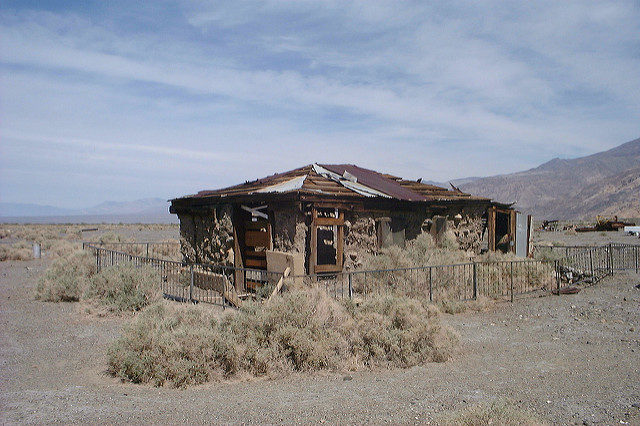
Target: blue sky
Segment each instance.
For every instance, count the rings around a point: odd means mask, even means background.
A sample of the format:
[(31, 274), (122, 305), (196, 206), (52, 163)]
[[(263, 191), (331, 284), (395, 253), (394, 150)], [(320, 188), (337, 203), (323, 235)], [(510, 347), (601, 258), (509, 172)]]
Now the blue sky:
[(636, 1), (435, 2), (333, 1), (130, 2), (4, 1), (0, 7), (0, 201), (82, 207), (108, 200), (129, 200), (155, 196), (167, 198), (232, 184), (315, 162), (350, 163), (406, 177), (438, 180), (512, 172), (529, 168), (555, 157), (576, 157), (604, 150), (640, 136), (640, 4)]

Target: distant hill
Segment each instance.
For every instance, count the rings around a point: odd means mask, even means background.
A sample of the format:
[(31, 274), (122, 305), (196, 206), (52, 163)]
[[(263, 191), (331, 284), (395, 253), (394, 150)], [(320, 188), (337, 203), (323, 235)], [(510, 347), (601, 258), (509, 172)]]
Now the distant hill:
[(551, 215), (560, 217), (564, 214), (574, 217), (584, 216), (591, 217), (598, 215), (612, 216), (616, 215), (622, 218), (635, 218), (640, 217), (640, 167), (609, 177), (604, 178), (584, 187), (579, 193), (568, 199), (560, 206), (550, 211)]
[(598, 214), (617, 215), (621, 217), (639, 216), (628, 212), (638, 212), (639, 197), (637, 175), (640, 164), (640, 138), (609, 150), (584, 157), (572, 159), (554, 159), (535, 168), (526, 171), (503, 175), (474, 179), (469, 182), (460, 184), (461, 189), (472, 194), (489, 197), (495, 200), (508, 203), (515, 202), (518, 209), (531, 213), (538, 218), (556, 219), (591, 218)]
[(72, 214), (74, 211), (69, 209), (65, 209), (52, 206), (44, 205), (21, 203), (10, 203), (0, 202), (0, 216), (39, 216)]
[(64, 209), (51, 206), (32, 204), (8, 203), (0, 202), (0, 222), (11, 223), (135, 223), (177, 223), (177, 217), (168, 213), (168, 202), (160, 198), (149, 198), (123, 202), (108, 201), (91, 207), (81, 209)]

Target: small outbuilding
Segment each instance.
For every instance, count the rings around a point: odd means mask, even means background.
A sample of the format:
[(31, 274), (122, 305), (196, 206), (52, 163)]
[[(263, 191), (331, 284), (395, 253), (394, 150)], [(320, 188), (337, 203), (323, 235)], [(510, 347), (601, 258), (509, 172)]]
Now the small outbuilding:
[(374, 171), (349, 164), (312, 164), (297, 169), (222, 189), (204, 191), (171, 200), (170, 212), (178, 215), (180, 222), (181, 248), (185, 260), (197, 263), (223, 263), (240, 268), (280, 271), (288, 264), (295, 275), (333, 273), (357, 268), (366, 253), (374, 253), (381, 248), (396, 244), (401, 246), (423, 232), (431, 233), (438, 242), (446, 230), (452, 230), (461, 248), (478, 253), (484, 250), (516, 251), (516, 235), (517, 213), (511, 206), (465, 193), (454, 187), (449, 189)]

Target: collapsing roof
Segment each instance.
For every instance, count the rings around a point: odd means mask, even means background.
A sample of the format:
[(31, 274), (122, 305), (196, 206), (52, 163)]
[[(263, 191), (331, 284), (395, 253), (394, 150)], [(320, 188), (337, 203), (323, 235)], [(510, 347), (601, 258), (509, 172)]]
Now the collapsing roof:
[(223, 189), (201, 191), (196, 194), (174, 200), (189, 199), (199, 199), (212, 201), (217, 198), (244, 198), (248, 196), (254, 197), (283, 194), (317, 197), (343, 199), (356, 199), (371, 198), (392, 199), (411, 202), (471, 200), (491, 202), (489, 199), (471, 196), (456, 189), (452, 190), (415, 181), (405, 180), (401, 178), (348, 164), (312, 164), (297, 169), (259, 179)]

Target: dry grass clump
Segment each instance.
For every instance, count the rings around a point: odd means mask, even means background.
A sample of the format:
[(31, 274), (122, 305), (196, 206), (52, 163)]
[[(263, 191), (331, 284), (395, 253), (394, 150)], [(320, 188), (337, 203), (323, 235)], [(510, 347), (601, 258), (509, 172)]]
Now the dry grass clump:
[[(366, 257), (363, 262), (362, 270), (379, 270), (411, 268), (430, 265), (448, 265), (469, 262), (469, 254), (454, 247), (455, 241), (448, 243), (447, 247), (437, 246), (430, 234), (423, 233), (413, 240), (407, 242), (404, 248), (397, 246), (393, 246), (381, 249), (377, 254)], [(408, 270), (406, 271), (383, 272), (372, 274), (361, 285), (369, 286), (375, 282), (375, 288), (360, 288), (361, 283), (356, 283), (355, 290), (369, 292), (373, 291), (382, 292), (390, 291), (402, 294), (407, 294), (417, 297), (424, 296), (424, 271), (419, 272)], [(456, 285), (455, 281), (447, 284), (449, 286)], [(357, 278), (366, 278), (362, 276)]]
[(298, 371), (339, 370), (384, 367), (407, 367), (429, 361), (441, 362), (449, 358), (457, 342), (457, 336), (453, 330), (440, 322), (440, 312), (434, 307), (425, 308), (419, 301), (394, 296), (372, 297), (360, 305), (336, 302), (319, 289), (288, 292), (274, 299), (269, 305), (249, 304), (241, 310), (218, 319), (209, 311), (200, 307), (157, 304), (143, 311), (125, 330), (123, 335), (110, 349), (108, 354), (109, 370), (113, 375), (135, 383), (152, 383), (157, 386), (167, 384), (180, 387), (243, 374), (255, 376), (276, 376)]
[(561, 250), (554, 250), (550, 248), (546, 248), (541, 246), (535, 248), (534, 255), (535, 259), (546, 261), (553, 261), (560, 260), (566, 256), (565, 252)]
[(450, 314), (456, 314), (468, 311), (481, 312), (489, 311), (493, 307), (495, 303), (494, 299), (481, 295), (475, 300), (462, 301), (454, 300), (443, 300), (437, 304), (441, 311)]
[(112, 312), (131, 312), (138, 311), (152, 303), (157, 302), (161, 297), (158, 272), (149, 266), (139, 267), (129, 264), (104, 268), (90, 279), (82, 295), (83, 300), (102, 306)]
[[(493, 298), (503, 298), (509, 295), (512, 276), (514, 292), (519, 293), (547, 287), (554, 280), (553, 265), (521, 259), (510, 253), (489, 252), (478, 256), (457, 249), (453, 240), (445, 247), (436, 245), (429, 234), (422, 234), (414, 240), (408, 242), (404, 248), (394, 246), (383, 249), (376, 255), (371, 255), (363, 261), (363, 270), (373, 270), (402, 269), (390, 272), (380, 271), (354, 275), (353, 280), (354, 291), (361, 293), (388, 292), (407, 295), (418, 298), (429, 298), (429, 284), (431, 283), (433, 301), (471, 299), (473, 291), (473, 262), (475, 262), (478, 294)], [(444, 308), (448, 312), (458, 311), (469, 307), (457, 302), (452, 302)], [(414, 269), (432, 265), (431, 271), (426, 268)]]
[(533, 426), (542, 425), (546, 424), (530, 413), (515, 406), (514, 404), (507, 401), (497, 401), (490, 404), (483, 404), (471, 406), (455, 412), (446, 414), (438, 419), (437, 423), (447, 425), (459, 425), (476, 426), (491, 425), (514, 426)]
[(153, 244), (150, 245), (149, 257), (165, 259), (181, 259), (180, 244), (178, 240), (172, 239), (169, 239)]
[(66, 240), (54, 240), (44, 248), (45, 252), (49, 255), (57, 258), (66, 256), (73, 252), (82, 248), (81, 244), (77, 242), (73, 242)]
[(127, 242), (128, 240), (120, 234), (112, 232), (102, 234), (98, 239), (97, 242), (101, 243), (99, 244), (118, 243)]
[(371, 256), (365, 259), (363, 269), (386, 269), (405, 268), (430, 265), (441, 265), (470, 262), (470, 254), (460, 250), (453, 234), (445, 233), (445, 237), (440, 246), (436, 245), (431, 235), (426, 233), (422, 233), (416, 238), (407, 242), (404, 248), (393, 246), (381, 249), (377, 255)]
[(95, 261), (89, 252), (82, 250), (78, 250), (56, 260), (46, 271), (40, 279), (36, 288), (36, 298), (40, 300), (56, 302), (63, 301), (79, 301), (89, 280), (96, 273)]
[(95, 259), (90, 252), (83, 250), (76, 250), (54, 261), (41, 277), (36, 288), (36, 299), (53, 302), (68, 301), (83, 301), (106, 309), (111, 312), (138, 311), (146, 306), (159, 300), (161, 296), (158, 283), (159, 279), (155, 270), (150, 267), (137, 267), (127, 264), (108, 267), (103, 268), (100, 273), (96, 273)]
[(4, 244), (0, 245), (0, 261), (17, 260), (29, 260), (33, 258), (32, 250), (32, 246), (25, 242), (17, 242), (19, 243), (8, 244)]

